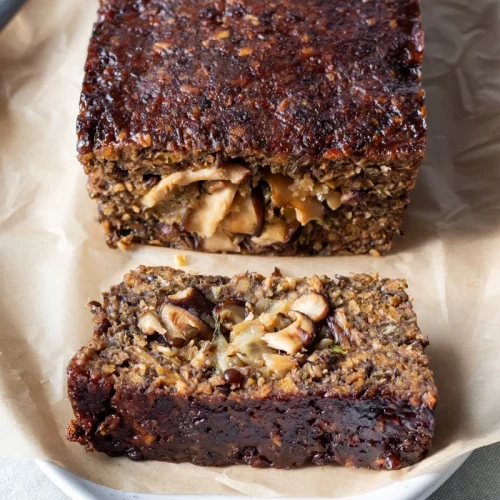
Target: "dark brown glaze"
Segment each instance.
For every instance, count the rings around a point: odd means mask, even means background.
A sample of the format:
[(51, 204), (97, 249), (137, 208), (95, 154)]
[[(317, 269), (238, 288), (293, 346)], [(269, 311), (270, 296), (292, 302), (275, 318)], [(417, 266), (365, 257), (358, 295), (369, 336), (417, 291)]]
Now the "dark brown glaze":
[[(67, 430), (68, 439), (112, 456), (123, 455), (136, 460), (158, 460), (216, 466), (247, 463), (255, 467), (291, 468), (310, 464), (321, 465), (333, 463), (377, 469), (398, 469), (421, 460), (432, 443), (437, 392), (424, 350), (429, 341), (420, 331), (402, 280), (380, 280), (375, 276), (361, 275), (291, 279), (277, 272), (267, 278), (252, 272), (231, 278), (189, 275), (166, 267), (141, 267), (125, 276), (124, 282), (104, 293), (104, 301), (89, 304), (94, 317), (94, 338), (73, 357), (68, 368), (68, 393), (75, 415)], [(148, 307), (151, 312), (165, 297), (196, 286), (196, 293), (186, 294), (217, 305), (215, 313), (230, 303), (256, 313), (260, 299), (285, 300), (316, 293), (328, 301), (328, 310), (315, 323), (315, 345), (306, 344), (293, 358), (297, 364), (287, 373), (276, 377), (248, 364), (221, 368), (212, 351), (219, 335), (230, 338), (227, 323), (222, 319), (208, 344), (201, 336), (192, 340), (193, 348), (200, 347), (189, 360), (168, 345), (168, 335), (142, 331), (138, 321)], [(205, 353), (206, 364), (193, 363), (200, 352)], [(336, 349), (320, 347), (321, 342), (330, 339)], [(192, 312), (192, 301), (183, 305)]]
[(159, 389), (146, 395), (120, 388), (111, 398), (105, 400), (106, 410), (95, 413), (92, 390), (77, 401), (74, 395), (78, 390), (78, 369), (70, 369), (70, 396), (78, 405), (81, 413), (79, 422), (85, 422), (70, 426), (68, 435), (71, 440), (85, 444), (91, 442), (94, 449), (112, 456), (126, 456), (133, 460), (159, 460), (177, 463), (188, 462), (203, 466), (220, 466), (246, 464), (257, 467), (291, 468), (309, 465), (325, 465), (333, 463), (377, 469), (398, 469), (418, 462), (431, 445), (434, 428), (433, 411), (424, 406), (416, 410), (400, 401), (382, 397), (370, 397), (330, 398), (324, 394), (262, 399), (246, 399), (242, 397), (221, 397), (189, 398), (169, 396)]
[(418, 0), (278, 0), (272, 3), (259, 0), (210, 1), (206, 0), (101, 0), (98, 20), (94, 28), (88, 54), (78, 122), (78, 149), (82, 163), (92, 165), (94, 159), (136, 158), (143, 150), (166, 151), (188, 157), (220, 152), (235, 157), (255, 157), (277, 165), (293, 161), (324, 162), (326, 167), (333, 162), (365, 160), (369, 162), (419, 165), (425, 146), (425, 110), (420, 78), (423, 43)]

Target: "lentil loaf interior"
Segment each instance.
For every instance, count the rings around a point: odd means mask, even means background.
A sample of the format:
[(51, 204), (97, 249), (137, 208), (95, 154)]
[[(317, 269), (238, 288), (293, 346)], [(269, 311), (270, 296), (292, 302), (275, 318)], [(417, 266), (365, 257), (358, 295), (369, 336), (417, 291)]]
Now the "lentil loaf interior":
[(99, 218), (110, 245), (125, 248), (134, 242), (203, 251), (263, 254), (377, 254), (387, 252), (400, 227), (424, 155), (426, 138), (424, 94), (420, 83), (423, 41), (418, 0), (279, 0), (273, 3), (254, 0), (215, 2), (208, 0), (102, 0), (89, 47), (78, 120), (78, 153), (88, 178), (89, 195), (98, 201)]
[(424, 349), (428, 342), (419, 329), (403, 280), (390, 280), (368, 275), (303, 278), (282, 277), (278, 271), (268, 278), (251, 272), (230, 278), (187, 274), (167, 267), (141, 267), (125, 276), (124, 282), (104, 293), (104, 303), (90, 302), (95, 324), (93, 339), (75, 355), (68, 366), (68, 392), (76, 416), (68, 428), (68, 438), (94, 450), (139, 460), (149, 459), (217, 466), (246, 463), (256, 467), (288, 468), (306, 465), (335, 463), (377, 469), (396, 469), (418, 462), (431, 447), (437, 391)]

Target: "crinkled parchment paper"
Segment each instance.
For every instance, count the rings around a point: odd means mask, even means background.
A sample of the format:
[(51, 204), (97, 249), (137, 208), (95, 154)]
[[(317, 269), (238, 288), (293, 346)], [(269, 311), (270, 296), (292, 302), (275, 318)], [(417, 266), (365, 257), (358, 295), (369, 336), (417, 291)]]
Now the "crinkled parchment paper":
[(424, 75), (428, 97), (429, 147), (405, 226), (406, 238), (398, 240), (392, 253), (384, 258), (266, 258), (188, 254), (189, 270), (230, 274), (247, 269), (268, 273), (277, 265), (292, 276), (320, 273), (378, 272), (387, 277), (405, 277), (408, 281), (421, 327), (431, 340), (430, 352), (440, 395), (433, 452), (418, 466), (398, 472), (375, 472), (330, 466), (292, 471), (254, 470), (245, 466), (216, 469), (158, 463), (139, 463), (84, 452), (83, 447), (65, 442), (64, 429), (72, 414), (65, 393), (65, 368), (69, 359), (91, 336), (92, 323), (84, 304), (139, 264), (172, 265), (175, 251), (141, 247), (125, 253), (107, 248), (96, 220), (96, 206), (87, 197), (83, 172), (75, 158), (75, 123), (86, 48), (97, 6), (95, 0), (30, 0), (0, 38), (0, 454), (36, 457), (55, 461), (79, 475), (109, 486), (129, 490), (174, 493), (240, 493), (258, 496), (340, 496), (363, 491), (428, 470), (429, 466), (500, 439), (500, 3), (496, 0), (424, 0), (424, 21), (427, 39)]

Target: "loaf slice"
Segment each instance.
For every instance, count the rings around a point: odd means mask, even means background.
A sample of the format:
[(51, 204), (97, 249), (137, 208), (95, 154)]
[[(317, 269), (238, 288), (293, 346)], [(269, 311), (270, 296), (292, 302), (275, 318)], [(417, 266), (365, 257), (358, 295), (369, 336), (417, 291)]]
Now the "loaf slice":
[(135, 460), (149, 459), (217, 466), (246, 463), (256, 467), (290, 468), (310, 464), (338, 464), (377, 469), (397, 469), (419, 461), (431, 446), (437, 392), (424, 350), (427, 341), (420, 331), (403, 280), (390, 280), (368, 275), (339, 276), (304, 279), (248, 273), (230, 278), (192, 275), (166, 267), (141, 267), (125, 276), (124, 282), (104, 293), (104, 302), (90, 302), (95, 324), (93, 339), (71, 359), (68, 370), (68, 390), (75, 417), (68, 427), (68, 439), (110, 455), (124, 455)]
[(418, 0), (276, 0), (239, 0), (218, 3), (211, 0), (102, 0), (89, 47), (78, 119), (78, 154), (88, 178), (89, 195), (98, 202), (99, 218), (110, 246), (125, 248), (134, 242), (185, 249), (254, 254), (379, 254), (389, 251), (393, 237), (398, 235), (425, 151), (426, 135), (424, 94), (421, 83), (423, 39)]

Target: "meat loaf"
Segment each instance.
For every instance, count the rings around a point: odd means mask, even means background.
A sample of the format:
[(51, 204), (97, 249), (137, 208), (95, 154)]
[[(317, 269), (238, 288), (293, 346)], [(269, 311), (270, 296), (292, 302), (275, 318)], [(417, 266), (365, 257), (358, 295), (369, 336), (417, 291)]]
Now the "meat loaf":
[(281, 277), (277, 271), (270, 277), (247, 273), (230, 278), (192, 275), (164, 267), (141, 267), (125, 276), (124, 282), (104, 293), (104, 303), (90, 302), (95, 324), (93, 339), (71, 359), (68, 370), (69, 397), (76, 417), (68, 426), (68, 439), (112, 456), (123, 455), (135, 460), (150, 459), (213, 466), (247, 463), (255, 467), (289, 468), (311, 464), (338, 464), (377, 469), (397, 469), (420, 461), (432, 443), (437, 392), (424, 350), (427, 341), (419, 329), (403, 280), (390, 280), (368, 275), (301, 278)]
[(195, 250), (259, 254), (379, 254), (388, 251), (399, 230), (423, 158), (426, 138), (424, 95), (420, 82), (423, 41), (418, 0), (275, 0), (235, 0), (223, 2), (208, 0), (102, 0), (88, 51), (78, 124), (78, 153), (88, 178), (89, 195), (98, 202), (100, 220), (109, 245), (124, 248), (134, 242)]

